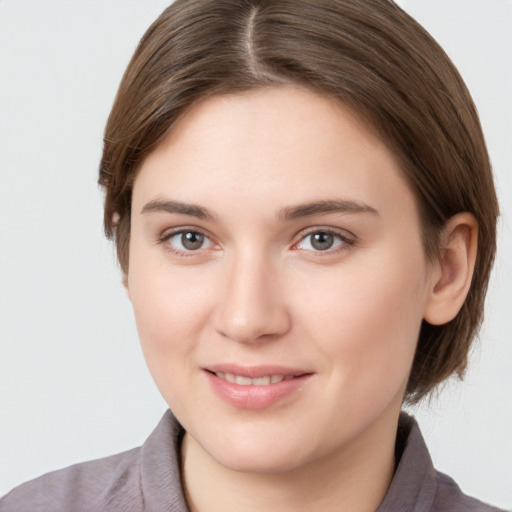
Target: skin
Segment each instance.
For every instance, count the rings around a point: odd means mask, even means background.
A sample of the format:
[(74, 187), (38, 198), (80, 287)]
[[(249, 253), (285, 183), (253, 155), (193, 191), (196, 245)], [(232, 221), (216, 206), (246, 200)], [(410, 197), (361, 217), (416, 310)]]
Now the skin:
[[(467, 213), (451, 220), (442, 238), (444, 247), (439, 263), (427, 263), (422, 245), (416, 201), (390, 151), (360, 119), (339, 103), (298, 88), (282, 87), (240, 95), (210, 98), (192, 107), (147, 157), (134, 184), (129, 269), (126, 282), (147, 364), (160, 391), (186, 431), (182, 449), (184, 487), (191, 510), (333, 510), (374, 511), (385, 495), (394, 471), (394, 445), (398, 418), (422, 320), (441, 324), (458, 311), (469, 286), (476, 245), (476, 225)], [(277, 365), (301, 369), (311, 375), (298, 389), (268, 407), (257, 409), (238, 407), (222, 399), (212, 388), (204, 368), (227, 363), (240, 366)], [(300, 216), (283, 215), (298, 205), (343, 200), (366, 211), (316, 211)], [(196, 210), (163, 211), (160, 203), (168, 201), (197, 205), (209, 214), (201, 218)], [(320, 251), (312, 242), (311, 233), (334, 232), (332, 248)], [(204, 234), (204, 242), (194, 249), (185, 248), (180, 230)]]

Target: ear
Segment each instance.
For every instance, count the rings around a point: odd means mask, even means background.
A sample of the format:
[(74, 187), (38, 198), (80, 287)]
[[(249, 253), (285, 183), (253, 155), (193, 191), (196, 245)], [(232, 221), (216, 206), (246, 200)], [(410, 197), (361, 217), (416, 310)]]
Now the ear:
[(449, 219), (441, 235), (439, 260), (433, 266), (430, 278), (431, 282), (425, 310), (424, 319), (432, 325), (442, 325), (454, 319), (464, 302), (470, 287), (474, 269), (477, 252), (478, 236), (478, 223), (472, 214), (465, 212), (456, 215)]

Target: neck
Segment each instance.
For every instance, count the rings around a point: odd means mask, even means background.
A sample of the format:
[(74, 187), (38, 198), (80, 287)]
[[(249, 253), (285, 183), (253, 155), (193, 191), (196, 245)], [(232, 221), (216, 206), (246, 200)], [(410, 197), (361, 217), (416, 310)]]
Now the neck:
[(394, 454), (398, 415), (393, 418), (381, 418), (358, 436), (345, 446), (329, 453), (325, 456), (285, 472), (277, 473), (246, 473), (232, 470), (217, 463), (189, 434), (185, 435), (182, 447), (183, 477), (186, 498), (191, 512), (237, 512), (241, 510), (255, 512), (269, 509), (278, 512), (295, 512), (315, 510), (331, 511), (374, 512), (384, 498), (393, 476), (395, 461)]

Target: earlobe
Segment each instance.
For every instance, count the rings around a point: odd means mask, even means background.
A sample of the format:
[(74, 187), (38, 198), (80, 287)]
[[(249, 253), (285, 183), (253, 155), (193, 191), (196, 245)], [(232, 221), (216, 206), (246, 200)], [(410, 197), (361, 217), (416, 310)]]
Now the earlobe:
[(454, 216), (447, 222), (440, 239), (441, 246), (439, 259), (432, 272), (432, 280), (425, 310), (424, 319), (432, 325), (442, 325), (454, 319), (464, 302), (470, 287), (476, 259), (478, 240), (478, 227), (476, 219), (472, 214), (465, 212)]

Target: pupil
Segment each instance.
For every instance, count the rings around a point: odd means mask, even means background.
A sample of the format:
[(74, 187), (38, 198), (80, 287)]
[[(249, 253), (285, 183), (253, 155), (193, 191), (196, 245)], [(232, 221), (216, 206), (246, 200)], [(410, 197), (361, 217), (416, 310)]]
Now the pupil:
[(311, 244), (314, 248), (320, 250), (325, 250), (330, 249), (334, 242), (334, 235), (327, 233), (317, 233), (312, 236)]
[(204, 236), (202, 234), (194, 232), (187, 232), (182, 234), (181, 240), (182, 244), (186, 249), (190, 250), (194, 250), (199, 249), (202, 245), (204, 240)]

